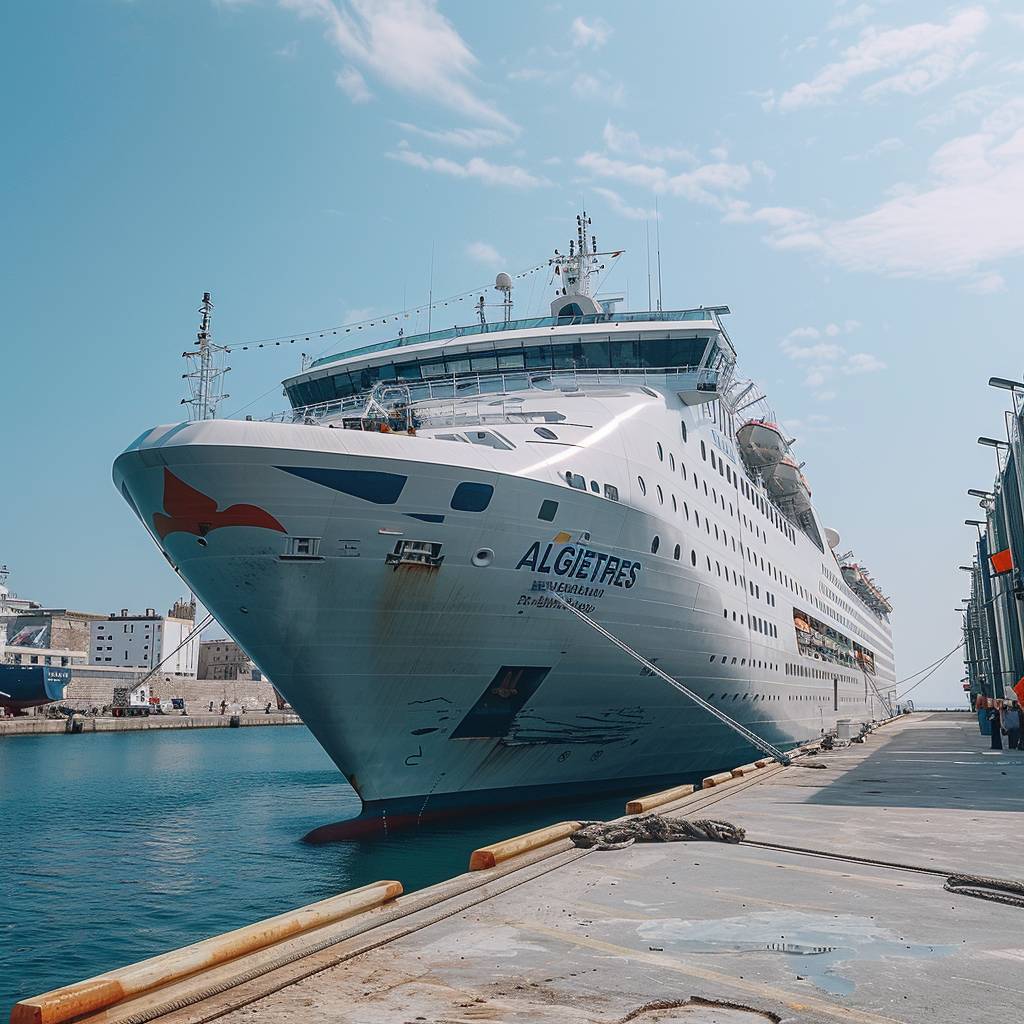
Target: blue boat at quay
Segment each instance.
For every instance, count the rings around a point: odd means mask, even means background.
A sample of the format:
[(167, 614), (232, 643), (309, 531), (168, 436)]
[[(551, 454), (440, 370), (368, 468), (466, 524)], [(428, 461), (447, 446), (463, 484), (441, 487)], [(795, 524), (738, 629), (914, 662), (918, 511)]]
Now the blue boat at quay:
[(62, 700), (71, 678), (71, 668), (40, 665), (16, 665), (2, 664), (0, 668), (0, 708), (18, 712), (41, 705)]

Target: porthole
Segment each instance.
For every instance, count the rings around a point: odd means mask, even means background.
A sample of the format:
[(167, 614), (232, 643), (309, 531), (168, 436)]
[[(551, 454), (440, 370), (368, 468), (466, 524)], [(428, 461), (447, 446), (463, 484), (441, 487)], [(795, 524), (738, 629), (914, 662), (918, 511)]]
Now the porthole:
[(670, 470), (675, 471), (675, 460), (674, 455), (670, 451), (669, 456), (669, 462)]
[(657, 442), (656, 445), (659, 461), (664, 461), (664, 455), (663, 448), (660, 442)]
[(695, 550), (691, 550), (691, 562), (692, 566), (696, 567), (696, 554)]
[(681, 420), (680, 424), (682, 441), (685, 443), (687, 442), (687, 429), (685, 421)]
[(651, 553), (657, 553), (660, 545), (660, 538), (656, 535), (653, 539), (651, 545)]
[(676, 498), (673, 493), (671, 496), (672, 507), (674, 512), (678, 512), (678, 507)]
[(660, 485), (656, 485), (657, 496), (659, 504), (664, 504), (664, 500), (663, 493), (662, 489)]
[(707, 453), (705, 443), (702, 439), (700, 444), (702, 460), (707, 462)]
[(494, 556), (493, 550), (489, 548), (481, 548), (476, 551), (472, 557), (472, 565), (479, 567), (484, 567), (488, 566), (492, 563)]
[(674, 554), (673, 556), (675, 560), (679, 560), (681, 555), (681, 548), (679, 544), (676, 544), (674, 548)]
[(643, 478), (638, 476), (638, 482), (640, 489), (642, 495), (646, 495), (646, 485)]

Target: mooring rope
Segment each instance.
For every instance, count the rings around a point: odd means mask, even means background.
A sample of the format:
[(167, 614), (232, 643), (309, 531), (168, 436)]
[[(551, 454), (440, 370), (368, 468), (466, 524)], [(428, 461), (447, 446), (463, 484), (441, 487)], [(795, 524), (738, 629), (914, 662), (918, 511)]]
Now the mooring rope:
[(975, 875), (953, 874), (948, 877), (944, 885), (944, 889), (957, 895), (966, 895), (981, 899), (1024, 908), (1024, 882)]
[(556, 593), (550, 591), (549, 596), (575, 615), (625, 653), (639, 662), (650, 672), (683, 694), (728, 727), (736, 732), (756, 748), (767, 754), (774, 760), (783, 765), (789, 765), (792, 759), (785, 753), (752, 731), (711, 704), (699, 695), (669, 675), (652, 662), (648, 660), (579, 609)]
[(637, 842), (668, 842), (713, 841), (736, 844), (742, 842), (746, 834), (744, 829), (726, 821), (707, 819), (694, 820), (669, 818), (651, 813), (626, 819), (607, 822), (583, 822), (582, 827), (569, 837), (575, 846), (580, 848), (602, 850), (619, 850), (627, 848)]

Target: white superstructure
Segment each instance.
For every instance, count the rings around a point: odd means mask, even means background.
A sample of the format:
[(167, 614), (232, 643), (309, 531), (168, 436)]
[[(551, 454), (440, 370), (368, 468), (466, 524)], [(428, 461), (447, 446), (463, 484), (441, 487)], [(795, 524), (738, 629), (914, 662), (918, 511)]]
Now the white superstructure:
[(735, 351), (722, 321), (726, 307), (609, 314), (589, 294), (589, 273), (601, 255), (581, 220), (570, 256), (555, 255), (559, 292), (547, 317), (439, 331), (327, 357), (284, 382), (294, 411), (273, 422), (203, 420), (157, 427), (143, 433), (114, 463), (114, 481), (183, 579), (297, 710), (365, 801), (426, 814), (464, 801), (509, 799), (666, 778), (737, 764), (751, 751), (741, 738), (598, 635), (550, 597), (561, 594), (649, 660), (770, 742), (785, 748), (833, 729), (837, 720), (878, 718), (895, 673), (888, 610), (850, 587), (813, 509), (800, 466), (786, 465), (780, 487), (773, 466), (746, 464), (735, 442), (750, 388), (735, 382)]

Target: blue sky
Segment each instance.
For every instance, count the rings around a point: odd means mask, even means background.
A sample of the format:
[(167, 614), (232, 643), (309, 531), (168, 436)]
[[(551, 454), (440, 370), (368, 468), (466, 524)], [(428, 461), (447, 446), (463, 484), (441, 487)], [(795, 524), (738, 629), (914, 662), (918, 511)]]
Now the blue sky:
[[(954, 647), (972, 537), (962, 520), (977, 512), (964, 490), (990, 484), (995, 463), (974, 438), (1001, 431), (1002, 394), (985, 387), (989, 375), (1020, 375), (1024, 230), (1024, 4), (844, 3), (435, 4), (420, 0), (95, 0), (72, 3), (37, 0), (0, 9), (5, 160), (0, 162), (6, 475), (0, 514), (0, 552), (18, 592), (52, 604), (99, 610), (168, 604), (182, 589), (109, 482), (112, 458), (146, 426), (180, 419), (182, 352), (193, 340), (201, 291), (214, 292), (216, 337), (223, 343), (292, 334), (395, 311), (425, 301), (434, 249), (434, 296), (455, 294), (542, 262), (555, 246), (565, 246), (575, 207), (584, 200), (604, 245), (628, 250), (606, 285), (646, 307), (645, 232), (658, 204), (665, 306), (728, 303), (743, 372), (759, 379), (794, 434), (821, 513), (892, 594), (901, 676)], [(226, 409), (268, 414), (285, 406), (278, 382), (298, 367), (299, 351), (327, 345), (326, 341), (232, 353)], [(914, 694), (930, 702), (959, 702), (960, 665), (955, 658)], [(517, 312), (540, 310), (551, 290), (539, 274), (517, 288)], [(436, 317), (468, 319), (461, 305)]]

